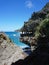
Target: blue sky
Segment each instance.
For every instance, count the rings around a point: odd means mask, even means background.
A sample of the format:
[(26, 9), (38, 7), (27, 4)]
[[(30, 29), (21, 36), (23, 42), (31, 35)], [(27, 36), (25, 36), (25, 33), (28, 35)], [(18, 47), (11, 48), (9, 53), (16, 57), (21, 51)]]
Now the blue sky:
[(24, 23), (24, 21), (27, 21), (31, 16), (31, 15), (34, 11), (38, 11), (42, 9), (47, 2), (49, 2), (49, 0), (0, 0), (0, 31), (13, 31), (22, 27)]

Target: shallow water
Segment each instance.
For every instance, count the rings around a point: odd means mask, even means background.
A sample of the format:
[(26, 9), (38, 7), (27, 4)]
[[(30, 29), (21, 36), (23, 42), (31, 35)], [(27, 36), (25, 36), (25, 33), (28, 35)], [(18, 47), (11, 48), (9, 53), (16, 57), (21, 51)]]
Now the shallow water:
[(15, 44), (20, 47), (23, 48), (29, 47), (29, 46), (21, 42), (20, 43), (19, 37), (20, 39), (20, 33), (18, 32), (5, 32), (8, 36), (14, 43)]

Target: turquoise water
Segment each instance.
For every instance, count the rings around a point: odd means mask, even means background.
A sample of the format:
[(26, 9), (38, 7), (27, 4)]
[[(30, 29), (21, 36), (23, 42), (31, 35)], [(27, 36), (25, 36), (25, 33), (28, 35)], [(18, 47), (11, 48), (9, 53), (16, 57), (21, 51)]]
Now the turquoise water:
[(23, 48), (29, 47), (29, 46), (21, 42), (20, 43), (19, 37), (20, 39), (20, 33), (18, 32), (5, 32), (8, 36), (14, 43), (15, 44), (20, 47)]

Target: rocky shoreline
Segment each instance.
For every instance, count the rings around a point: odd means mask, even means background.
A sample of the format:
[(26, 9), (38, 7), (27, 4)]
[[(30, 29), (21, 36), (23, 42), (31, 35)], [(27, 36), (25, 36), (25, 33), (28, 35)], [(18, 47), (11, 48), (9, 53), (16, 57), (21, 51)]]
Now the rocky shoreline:
[(25, 37), (20, 37), (20, 42), (24, 42), (25, 44), (29, 45), (32, 51), (35, 50), (36, 46), (37, 46), (37, 42), (35, 38), (33, 37), (23, 36)]
[(19, 59), (23, 59), (28, 56), (21, 48), (16, 45), (14, 45), (14, 43), (10, 41), (10, 40), (4, 33), (0, 33), (0, 65), (10, 65), (15, 62), (19, 60)]

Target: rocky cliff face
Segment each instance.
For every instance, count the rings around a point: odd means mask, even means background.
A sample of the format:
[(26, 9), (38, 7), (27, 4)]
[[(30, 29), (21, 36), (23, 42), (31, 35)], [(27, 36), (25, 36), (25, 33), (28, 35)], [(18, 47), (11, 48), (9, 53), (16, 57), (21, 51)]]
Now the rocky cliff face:
[(41, 21), (44, 20), (47, 16), (49, 12), (49, 2), (42, 8), (43, 9), (37, 12), (34, 12), (31, 17), (27, 22), (24, 22), (24, 24), (22, 28), (19, 30), (23, 31), (28, 32), (33, 32), (33, 35), (35, 31), (37, 26), (41, 23), (39, 22), (43, 22)]
[(0, 65), (11, 65), (11, 63), (12, 63), (19, 60), (19, 59), (23, 59), (28, 55), (24, 53), (23, 50), (16, 45), (13, 44), (10, 40), (4, 33), (0, 33)]
[[(21, 41), (27, 42), (31, 44), (29, 45), (37, 45), (36, 42), (37, 44), (38, 37), (43, 36), (44, 36), (48, 37), (47, 40), (49, 37), (49, 33), (48, 35), (49, 31), (49, 2), (42, 8), (43, 9), (37, 12), (34, 12), (31, 17), (28, 21), (29, 22), (25, 22), (24, 25), (21, 29), (21, 31), (25, 31), (26, 33), (21, 39), (23, 40)], [(30, 34), (27, 34), (27, 32), (32, 32), (31, 36)], [(27, 39), (25, 41), (24, 37), (25, 38)], [(22, 33), (22, 35), (23, 35), (23, 34)], [(27, 36), (25, 36), (25, 35), (26, 35)], [(28, 42), (28, 41), (29, 41), (30, 42)]]

